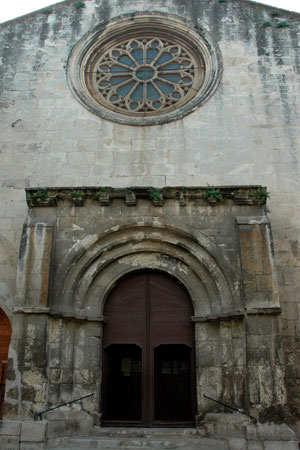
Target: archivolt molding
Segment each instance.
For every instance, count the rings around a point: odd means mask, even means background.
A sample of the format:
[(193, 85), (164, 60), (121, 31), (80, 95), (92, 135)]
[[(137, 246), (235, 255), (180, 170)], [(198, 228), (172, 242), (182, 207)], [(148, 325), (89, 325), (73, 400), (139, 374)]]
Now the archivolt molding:
[(232, 269), (216, 245), (202, 233), (197, 232), (197, 238), (188, 234), (183, 230), (153, 226), (139, 226), (130, 224), (126, 226), (113, 228), (100, 236), (88, 236), (74, 247), (63, 262), (57, 274), (56, 279), (55, 295), (51, 303), (51, 312), (69, 315), (76, 311), (76, 315), (89, 318), (102, 315), (104, 304), (107, 296), (119, 278), (130, 272), (146, 268), (164, 271), (176, 277), (187, 289), (193, 302), (195, 315), (220, 314), (233, 310), (239, 302), (239, 295), (238, 288), (233, 285)]

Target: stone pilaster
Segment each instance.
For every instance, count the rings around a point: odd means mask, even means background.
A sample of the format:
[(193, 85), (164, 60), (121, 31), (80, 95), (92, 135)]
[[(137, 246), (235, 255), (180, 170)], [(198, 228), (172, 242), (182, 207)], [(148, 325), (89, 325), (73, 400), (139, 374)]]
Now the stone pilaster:
[(271, 420), (275, 421), (284, 419), (284, 408), (286, 401), (286, 394), (284, 384), (284, 369), (281, 336), (280, 310), (277, 280), (270, 223), (266, 217), (237, 217), (239, 233), (240, 249), (244, 292), (246, 353), (248, 372), (249, 398), (249, 405), (253, 414), (259, 415), (261, 421)]
[(24, 224), (20, 250), (17, 277), (17, 285), (14, 312), (13, 329), (9, 358), (5, 411), (7, 417), (18, 417), (22, 419), (31, 415), (36, 411), (43, 409), (47, 398), (47, 347), (48, 321), (51, 269), (51, 261), (53, 237), (53, 221), (38, 220)]

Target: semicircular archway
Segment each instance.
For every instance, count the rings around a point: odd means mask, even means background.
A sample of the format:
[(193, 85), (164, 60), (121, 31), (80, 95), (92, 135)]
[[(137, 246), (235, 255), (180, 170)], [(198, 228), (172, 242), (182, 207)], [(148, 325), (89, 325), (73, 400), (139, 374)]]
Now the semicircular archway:
[[(238, 279), (229, 261), (225, 259), (219, 247), (205, 235), (198, 230), (192, 235), (180, 223), (159, 225), (154, 220), (138, 223), (123, 223), (106, 230), (100, 235), (89, 235), (75, 244), (62, 261), (55, 275), (55, 282), (50, 309), (50, 315), (66, 318), (74, 332), (74, 342), (80, 339), (80, 348), (74, 344), (73, 358), (82, 357), (88, 347), (91, 364), (87, 363), (97, 397), (96, 403), (100, 408), (106, 388), (102, 391), (103, 365), (103, 331), (105, 327), (105, 305), (111, 294), (122, 279), (132, 276), (138, 271), (158, 271), (174, 279), (178, 285), (184, 286), (192, 306), (189, 322), (193, 321), (193, 339), (195, 343), (195, 355), (196, 365), (195, 374), (197, 390), (194, 396), (199, 412), (203, 407), (203, 391), (211, 378), (222, 385), (222, 370), (215, 366), (215, 358), (219, 351), (222, 337), (218, 325), (212, 332), (212, 336), (207, 335), (206, 317), (229, 316), (241, 303), (241, 295)], [(68, 319), (76, 319), (70, 323)]]

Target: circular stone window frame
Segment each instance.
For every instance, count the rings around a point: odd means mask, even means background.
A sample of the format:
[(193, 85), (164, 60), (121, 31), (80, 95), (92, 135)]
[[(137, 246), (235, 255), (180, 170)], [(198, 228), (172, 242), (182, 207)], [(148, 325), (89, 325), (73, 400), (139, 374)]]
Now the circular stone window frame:
[[(189, 21), (185, 21), (173, 15), (158, 13), (136, 13), (115, 18), (103, 25), (97, 27), (83, 36), (73, 48), (68, 59), (67, 68), (67, 77), (71, 90), (80, 103), (93, 114), (105, 119), (122, 124), (135, 126), (152, 125), (158, 125), (180, 119), (193, 111), (208, 100), (216, 91), (221, 79), (223, 68), (221, 53), (217, 44), (209, 33), (202, 28), (196, 27)], [(174, 105), (174, 109), (167, 112), (158, 112), (148, 116), (145, 112), (133, 115), (118, 112), (108, 108), (103, 104), (99, 103), (91, 94), (89, 90), (85, 69), (90, 63), (100, 47), (105, 49), (122, 41), (142, 35), (145, 29), (153, 31), (153, 37), (170, 36), (170, 41), (180, 42), (184, 46), (193, 50), (204, 63), (204, 74), (202, 82), (196, 94), (189, 100), (181, 106)]]

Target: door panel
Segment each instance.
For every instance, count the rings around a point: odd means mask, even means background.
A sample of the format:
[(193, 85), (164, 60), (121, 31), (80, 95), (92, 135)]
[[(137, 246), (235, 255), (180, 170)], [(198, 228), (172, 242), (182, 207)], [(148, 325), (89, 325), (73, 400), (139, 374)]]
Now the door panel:
[(150, 304), (150, 323), (151, 321), (150, 334), (151, 344), (153, 347), (161, 344), (184, 343), (192, 346), (194, 341), (194, 333), (190, 318), (193, 314), (193, 310), (191, 302), (184, 288), (176, 281), (172, 278), (155, 272), (149, 276)]
[(133, 277), (125, 278), (120, 281), (109, 297), (106, 303), (104, 314), (107, 319), (103, 340), (104, 347), (113, 343), (122, 343), (135, 344), (145, 347), (146, 331), (145, 327), (146, 317), (146, 289), (147, 281), (144, 274), (137, 274)]
[[(193, 382), (194, 332), (191, 320), (193, 309), (189, 296), (183, 287), (173, 278), (160, 272), (150, 271), (137, 273), (121, 280), (109, 296), (104, 311), (107, 322), (105, 326), (103, 340), (105, 357), (104, 361), (103, 396), (103, 423), (116, 422), (121, 424), (138, 423), (149, 426), (161, 421), (168, 422), (191, 422), (194, 415), (192, 397)], [(132, 364), (137, 368), (141, 363), (141, 372), (132, 372), (130, 368)], [(172, 374), (166, 373), (166, 361), (170, 361)]]
[(105, 417), (106, 420), (129, 421), (137, 422), (142, 420), (142, 349), (135, 345), (117, 344), (113, 344), (106, 349), (107, 378), (106, 382)]
[(191, 421), (191, 349), (184, 345), (163, 345), (156, 348), (154, 352), (155, 370), (154, 382), (155, 398), (155, 410), (154, 421), (174, 421), (178, 422)]

